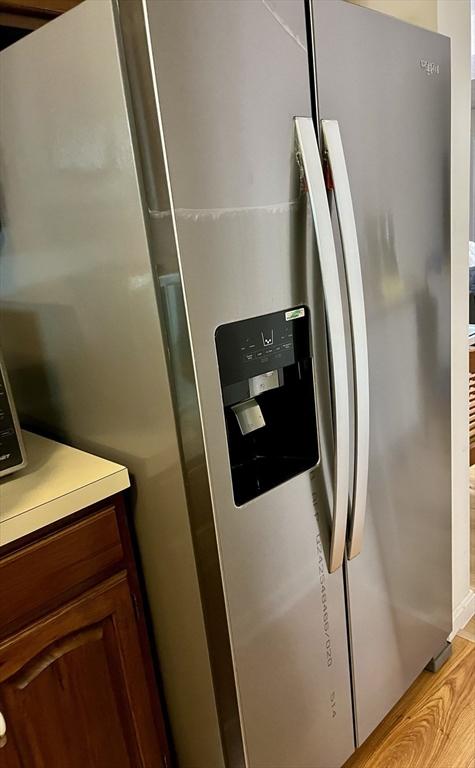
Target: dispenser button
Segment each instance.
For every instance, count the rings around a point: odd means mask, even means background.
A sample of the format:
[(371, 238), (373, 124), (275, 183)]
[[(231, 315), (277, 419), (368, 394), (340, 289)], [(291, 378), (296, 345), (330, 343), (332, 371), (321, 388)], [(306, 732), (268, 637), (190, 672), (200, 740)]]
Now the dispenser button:
[(269, 390), (279, 387), (279, 379), (278, 370), (273, 370), (266, 373), (255, 376), (248, 380), (250, 395), (254, 397)]
[(266, 348), (266, 346), (271, 346), (273, 343), (274, 336), (274, 332), (272, 329), (271, 332), (265, 332), (267, 333), (261, 332), (261, 333), (263, 344)]

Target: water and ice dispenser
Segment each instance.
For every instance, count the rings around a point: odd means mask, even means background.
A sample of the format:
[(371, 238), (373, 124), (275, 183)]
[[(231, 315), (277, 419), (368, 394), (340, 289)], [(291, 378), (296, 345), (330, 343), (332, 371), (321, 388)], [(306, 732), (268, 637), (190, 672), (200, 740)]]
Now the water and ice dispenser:
[(318, 459), (318, 448), (308, 308), (298, 307), (283, 311), (222, 325), (217, 330), (215, 336), (235, 504), (241, 505), (315, 465)]

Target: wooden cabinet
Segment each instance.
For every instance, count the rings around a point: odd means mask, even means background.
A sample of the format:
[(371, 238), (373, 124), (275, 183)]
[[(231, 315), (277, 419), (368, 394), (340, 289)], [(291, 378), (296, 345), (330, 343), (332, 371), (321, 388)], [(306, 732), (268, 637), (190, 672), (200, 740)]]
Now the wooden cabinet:
[[(6, 637), (3, 623), (0, 644), (0, 707), (6, 726), (6, 735), (0, 743), (0, 768), (60, 768), (167, 768), (169, 756), (142, 614), (142, 605), (124, 518), (120, 519), (120, 500), (63, 528), (24, 546), (0, 559), (0, 596), (12, 609)], [(15, 603), (15, 587), (21, 601)]]
[(75, 7), (81, 0), (0, 0), (0, 50), (12, 44), (30, 32), (42, 26), (59, 15)]
[(0, 24), (7, 26), (32, 30), (61, 14), (75, 7), (82, 0), (0, 0)]

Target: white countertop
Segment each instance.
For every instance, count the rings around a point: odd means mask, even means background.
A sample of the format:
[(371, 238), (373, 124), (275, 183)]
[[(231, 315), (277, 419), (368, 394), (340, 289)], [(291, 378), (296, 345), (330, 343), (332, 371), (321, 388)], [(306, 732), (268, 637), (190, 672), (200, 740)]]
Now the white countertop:
[(26, 432), (22, 432), (29, 465), (25, 469), (0, 480), (0, 547), (125, 489), (130, 485), (127, 469), (120, 465), (48, 439)]

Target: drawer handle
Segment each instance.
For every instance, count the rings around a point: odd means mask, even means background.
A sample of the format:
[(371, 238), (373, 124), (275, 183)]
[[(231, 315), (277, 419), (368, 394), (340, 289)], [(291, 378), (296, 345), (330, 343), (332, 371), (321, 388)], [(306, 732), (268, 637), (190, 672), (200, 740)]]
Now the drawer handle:
[(2, 713), (0, 711), (0, 748), (2, 748), (6, 743), (6, 731), (7, 731), (5, 718), (4, 717)]

